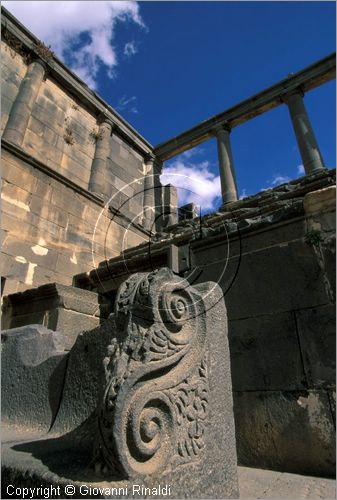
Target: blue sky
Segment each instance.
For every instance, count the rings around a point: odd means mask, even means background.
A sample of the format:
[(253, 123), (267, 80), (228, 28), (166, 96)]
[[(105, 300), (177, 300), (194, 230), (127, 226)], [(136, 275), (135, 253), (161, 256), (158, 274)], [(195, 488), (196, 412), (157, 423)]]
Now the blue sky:
[[(53, 49), (57, 54), (146, 138), (155, 146), (217, 113), (258, 92), (334, 51), (336, 35), (334, 2), (205, 2), (122, 2), (118, 1), (54, 2), (9, 1), (2, 3), (22, 22)], [(281, 106), (232, 130), (231, 140), (240, 196), (252, 194), (302, 174), (301, 160), (286, 106)], [(181, 202), (196, 201), (207, 210), (215, 208), (219, 203), (220, 188), (215, 140), (211, 140), (192, 151), (166, 162), (166, 174), (182, 174), (188, 177), (174, 177), (166, 175), (163, 179), (196, 192), (198, 196), (190, 196), (186, 190), (180, 192)], [(334, 80), (308, 93), (304, 99), (327, 167), (335, 167), (335, 126), (336, 90)]]

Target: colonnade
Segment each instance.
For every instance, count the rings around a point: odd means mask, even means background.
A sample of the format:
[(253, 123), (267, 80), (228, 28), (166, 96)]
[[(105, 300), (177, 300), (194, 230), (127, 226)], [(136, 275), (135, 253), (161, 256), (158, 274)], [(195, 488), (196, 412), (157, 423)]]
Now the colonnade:
[[(323, 160), (303, 99), (304, 94), (299, 90), (286, 94), (282, 97), (282, 101), (287, 105), (294, 130), (303, 165), (307, 175), (314, 173), (325, 168)], [(214, 135), (217, 139), (217, 143), (219, 163), (219, 171), (221, 183), (222, 198), (223, 204), (226, 204), (238, 200), (238, 194), (234, 164), (232, 150), (230, 140), (230, 127), (226, 125), (218, 126), (214, 131)]]
[[(37, 57), (28, 65), (26, 74), (22, 81), (12, 108), (3, 134), (3, 138), (17, 145), (22, 146), (29, 119), (41, 85), (46, 76), (47, 67), (44, 61)], [(323, 159), (303, 100), (304, 93), (300, 87), (278, 95), (279, 102), (286, 104), (288, 108), (305, 172), (308, 175), (325, 168)], [(231, 123), (226, 120), (216, 126), (205, 131), (205, 140), (213, 136), (217, 141), (219, 168), (223, 205), (238, 200), (238, 193), (233, 156), (230, 139), (231, 129)], [(106, 115), (99, 119), (99, 130), (88, 188), (91, 192), (104, 196), (109, 196), (109, 187), (106, 183), (105, 169), (107, 168), (107, 159), (110, 153), (110, 137), (116, 125)], [(155, 204), (155, 169), (155, 163), (164, 160), (157, 154), (155, 147), (154, 153), (143, 153), (144, 163), (143, 225), (148, 231), (152, 228), (155, 216), (154, 210)], [(184, 150), (194, 147), (195, 143), (185, 141)]]

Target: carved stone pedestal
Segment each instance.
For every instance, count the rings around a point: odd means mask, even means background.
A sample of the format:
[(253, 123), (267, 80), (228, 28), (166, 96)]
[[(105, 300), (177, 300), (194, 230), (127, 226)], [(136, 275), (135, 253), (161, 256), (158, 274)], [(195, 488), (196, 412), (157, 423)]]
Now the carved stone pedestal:
[[(74, 487), (74, 498), (238, 498), (237, 466), (230, 366), (227, 336), (227, 320), (222, 292), (216, 284), (210, 282), (193, 287), (166, 268), (149, 273), (137, 273), (122, 284), (116, 297), (115, 312), (104, 325), (79, 337), (69, 356), (62, 398), (53, 429), (59, 433), (43, 439), (13, 445), (13, 440), (3, 447), (3, 489), (9, 484), (24, 485), (29, 477), (29, 485), (51, 484), (60, 488), (57, 498), (68, 498), (65, 487), (70, 484)], [(95, 373), (90, 381), (91, 360), (96, 360), (103, 350), (97, 339), (106, 339), (107, 329), (112, 333), (103, 363), (102, 376)], [(95, 409), (89, 407), (93, 392), (97, 394), (98, 401)], [(72, 414), (71, 397), (74, 401)]]

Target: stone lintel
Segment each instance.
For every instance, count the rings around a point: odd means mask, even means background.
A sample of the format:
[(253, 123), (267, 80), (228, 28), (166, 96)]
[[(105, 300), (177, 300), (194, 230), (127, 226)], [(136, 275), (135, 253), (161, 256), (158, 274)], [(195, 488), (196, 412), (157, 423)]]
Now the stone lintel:
[(290, 92), (294, 89), (302, 88), (303, 92), (307, 92), (335, 78), (336, 72), (336, 57), (334, 53), (291, 75), (270, 87), (210, 118), (171, 139), (161, 143), (154, 148), (154, 153), (163, 161), (168, 159), (196, 146), (213, 137), (213, 132), (214, 128), (225, 123), (230, 123), (231, 129), (243, 123), (282, 104), (280, 96)]

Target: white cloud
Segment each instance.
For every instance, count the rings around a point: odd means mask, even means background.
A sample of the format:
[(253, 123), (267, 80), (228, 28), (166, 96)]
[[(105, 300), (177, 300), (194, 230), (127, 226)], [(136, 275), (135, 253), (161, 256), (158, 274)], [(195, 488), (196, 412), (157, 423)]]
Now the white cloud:
[(299, 166), (298, 164), (297, 171), (298, 175), (303, 176), (301, 175), (305, 175), (305, 170), (303, 165), (301, 163)]
[(104, 65), (110, 78), (114, 76), (114, 69), (118, 62), (116, 49), (112, 44), (115, 33), (115, 27), (118, 22), (133, 22), (144, 28), (144, 24), (139, 13), (139, 4), (135, 1), (75, 1), (3, 1), (2, 4), (30, 30), (47, 45), (63, 60), (90, 86), (95, 89), (97, 85), (96, 77), (100, 67)]
[(281, 175), (274, 175), (273, 179), (271, 182), (271, 186), (277, 186), (282, 184), (285, 183), (289, 182), (291, 180), (290, 177)]
[(125, 44), (124, 51), (124, 55), (128, 56), (126, 57), (132, 57), (130, 56), (135, 55), (138, 51), (138, 50), (134, 42), (129, 42)]
[(160, 178), (162, 184), (171, 184), (177, 187), (178, 199), (179, 206), (193, 202), (201, 207), (203, 211), (216, 208), (217, 198), (221, 196), (220, 177), (210, 171), (210, 165), (208, 161), (197, 164), (187, 164), (179, 159), (177, 159), (165, 168)]
[(274, 174), (272, 179), (268, 181), (267, 180), (268, 184), (266, 187), (261, 188), (261, 192), (262, 191), (266, 190), (288, 182), (292, 179), (290, 177), (279, 174)]
[(241, 193), (239, 197), (240, 200), (248, 196), (247, 194), (247, 190), (245, 188), (241, 190)]
[(119, 99), (118, 103), (115, 107), (116, 110), (121, 111), (121, 112), (126, 110), (135, 114), (139, 113), (138, 112), (136, 101), (137, 100), (136, 96), (127, 97), (124, 95)]
[(203, 154), (205, 150), (201, 147), (199, 146), (194, 147), (194, 148), (187, 150), (176, 157), (177, 160), (183, 160), (192, 158), (194, 156), (198, 155)]

